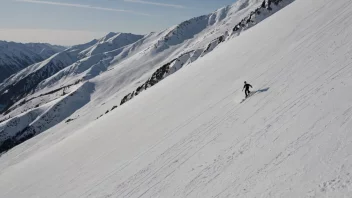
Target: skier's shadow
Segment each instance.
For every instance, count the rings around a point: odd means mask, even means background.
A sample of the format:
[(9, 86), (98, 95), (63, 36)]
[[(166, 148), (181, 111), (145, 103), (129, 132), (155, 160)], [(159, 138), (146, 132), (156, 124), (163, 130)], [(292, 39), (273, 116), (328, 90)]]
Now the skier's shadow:
[(259, 93), (267, 92), (270, 88), (268, 87), (265, 88), (254, 91), (253, 91), (249, 94), (251, 95), (243, 99), (240, 103), (244, 102), (247, 98), (251, 97), (251, 96), (256, 94)]
[(267, 87), (266, 88), (260, 89), (255, 92), (259, 93), (266, 92), (271, 88)]

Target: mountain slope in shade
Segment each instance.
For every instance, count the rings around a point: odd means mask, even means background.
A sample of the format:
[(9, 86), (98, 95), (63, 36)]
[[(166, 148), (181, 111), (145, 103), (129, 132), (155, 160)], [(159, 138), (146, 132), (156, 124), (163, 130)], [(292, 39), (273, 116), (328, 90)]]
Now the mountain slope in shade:
[(30, 49), (34, 52), (42, 56), (44, 59), (48, 58), (54, 54), (58, 53), (59, 52), (63, 51), (67, 48), (65, 47), (56, 45), (52, 45), (47, 43), (25, 43), (26, 47)]
[(31, 43), (25, 44), (12, 42), (0, 41), (0, 83), (6, 78), (13, 74), (30, 65), (44, 60), (57, 53), (64, 50), (64, 47), (41, 43)]

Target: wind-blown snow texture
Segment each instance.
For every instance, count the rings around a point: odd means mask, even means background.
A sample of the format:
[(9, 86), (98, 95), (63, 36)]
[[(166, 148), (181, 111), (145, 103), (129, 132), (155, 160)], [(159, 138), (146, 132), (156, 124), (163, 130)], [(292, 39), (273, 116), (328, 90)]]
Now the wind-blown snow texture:
[(0, 83), (11, 75), (32, 64), (42, 61), (59, 52), (64, 50), (64, 47), (58, 46), (42, 43), (31, 43), (25, 44), (12, 42), (0, 41)]
[[(298, 0), (237, 37), (229, 39), (210, 53), (180, 70), (121, 106), (114, 108), (123, 94), (144, 82), (140, 76), (135, 76), (137, 81), (118, 78), (113, 71), (135, 69), (131, 63), (129, 68), (119, 64), (83, 84), (86, 90), (80, 93), (92, 93), (87, 95), (77, 95), (75, 99), (88, 98), (77, 103), (85, 106), (80, 108), (67, 120), (14, 148), (0, 157), (0, 197), (169, 197), (352, 197), (352, 164), (351, 159), (352, 95), (348, 92), (352, 87), (352, 47), (352, 2), (348, 0), (329, 1), (307, 0)], [(239, 105), (244, 95), (241, 91), (244, 79), (252, 84), (257, 93)], [(113, 108), (115, 110), (95, 121), (89, 120)], [(79, 83), (65, 89), (71, 93), (81, 87)], [(148, 77), (154, 71), (146, 69)], [(109, 94), (114, 91), (118, 91), (118, 95)], [(146, 40), (156, 34), (145, 36)], [(44, 109), (49, 103), (38, 107)], [(59, 98), (51, 102), (56, 105)], [(55, 98), (49, 94), (43, 96)], [(124, 84), (115, 89), (117, 84)]]

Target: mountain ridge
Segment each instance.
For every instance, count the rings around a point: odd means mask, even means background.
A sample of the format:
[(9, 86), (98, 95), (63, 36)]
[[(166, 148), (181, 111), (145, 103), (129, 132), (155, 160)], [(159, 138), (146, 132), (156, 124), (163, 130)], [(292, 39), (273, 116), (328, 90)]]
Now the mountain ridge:
[[(225, 7), (207, 15), (196, 17), (158, 33), (151, 33), (143, 36), (139, 35), (133, 36), (127, 33), (110, 33), (100, 39), (94, 40), (86, 44), (74, 46), (62, 52), (60, 56), (64, 55), (71, 58), (66, 58), (55, 56), (50, 59), (31, 66), (20, 72), (0, 85), (0, 104), (4, 105), (0, 126), (0, 132), (5, 134), (3, 140), (10, 139), (12, 143), (6, 145), (15, 145), (21, 142), (10, 138), (17, 137), (18, 133), (22, 134), (31, 126), (37, 125), (41, 118), (40, 114), (36, 113), (32, 114), (38, 118), (29, 123), (16, 124), (15, 128), (19, 132), (9, 133), (8, 129), (13, 128), (13, 122), (18, 123), (18, 116), (25, 117), (32, 111), (51, 108), (48, 104), (55, 105), (51, 101), (58, 101), (69, 96), (86, 83), (93, 84), (94, 90), (86, 101), (85, 105), (75, 109), (72, 115), (66, 115), (68, 120), (75, 120), (75, 116), (90, 122), (103, 116), (147, 89), (153, 86), (166, 77), (174, 73), (184, 66), (191, 64), (215, 49), (219, 44), (239, 35), (243, 31), (253, 26), (258, 22), (268, 17), (288, 4), (293, 0), (283, 0), (270, 11), (267, 1), (254, 0), (250, 1), (241, 0), (230, 6)], [(43, 126), (29, 133), (31, 137), (44, 131), (48, 128)], [(132, 38), (113, 44), (115, 38), (120, 39), (120, 35)], [(46, 125), (55, 126), (63, 120), (50, 120)], [(106, 106), (104, 112), (93, 107), (102, 105)], [(239, 23), (241, 28), (234, 29)], [(257, 13), (261, 8), (263, 13)], [(55, 115), (62, 111), (58, 109)], [(98, 48), (103, 50), (94, 51)], [(74, 123), (70, 121), (68, 125)], [(42, 110), (38, 112), (46, 112)]]

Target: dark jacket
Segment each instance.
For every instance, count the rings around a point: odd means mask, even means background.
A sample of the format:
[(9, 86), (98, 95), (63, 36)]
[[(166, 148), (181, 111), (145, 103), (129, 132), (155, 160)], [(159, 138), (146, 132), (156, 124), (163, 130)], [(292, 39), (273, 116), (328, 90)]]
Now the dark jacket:
[(253, 87), (249, 84), (245, 84), (243, 88), (243, 90), (250, 90), (248, 89)]

